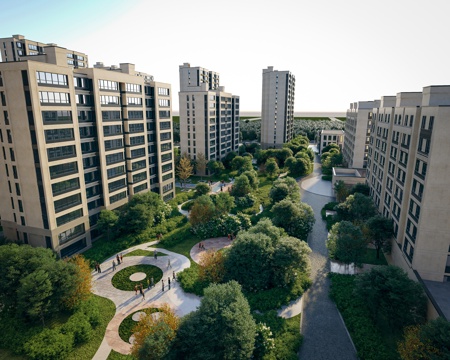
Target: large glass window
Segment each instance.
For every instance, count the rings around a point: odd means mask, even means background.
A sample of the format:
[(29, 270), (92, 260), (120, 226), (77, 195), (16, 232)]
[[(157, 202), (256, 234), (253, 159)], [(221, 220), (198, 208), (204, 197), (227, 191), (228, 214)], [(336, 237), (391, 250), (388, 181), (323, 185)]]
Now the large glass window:
[(169, 90), (168, 88), (164, 88), (158, 87), (158, 94), (160, 95), (164, 95), (168, 96), (169, 94)]
[(78, 209), (76, 210), (56, 218), (56, 220), (57, 226), (61, 226), (74, 220), (79, 218), (83, 216), (83, 211), (82, 209)]
[(162, 141), (166, 140), (170, 140), (171, 138), (171, 132), (167, 132), (165, 133), (161, 133), (160, 136), (160, 140)]
[(51, 124), (73, 123), (72, 122), (72, 112), (70, 111), (42, 111), (42, 116), (44, 125)]
[(146, 167), (146, 162), (145, 160), (142, 160), (132, 163), (132, 169), (133, 171), (141, 169)]
[(141, 173), (134, 175), (133, 176), (133, 183), (136, 183), (146, 179), (147, 177), (147, 173), (145, 172), (141, 172)]
[(51, 179), (52, 179), (65, 176), (79, 172), (78, 171), (78, 169), (77, 162), (72, 162), (64, 164), (51, 166), (50, 167), (50, 173)]
[(111, 150), (121, 148), (123, 148), (123, 139), (115, 139), (113, 140), (105, 140), (104, 142), (106, 151), (107, 150)]
[(122, 152), (118, 153), (112, 154), (109, 155), (106, 155), (106, 164), (108, 165), (116, 163), (123, 161), (124, 161), (124, 153)]
[(133, 84), (127, 83), (126, 86), (126, 91), (129, 92), (141, 92), (141, 85), (137, 84)]
[(50, 130), (45, 130), (45, 138), (47, 143), (59, 142), (64, 141), (69, 141), (74, 140), (74, 133), (73, 129), (54, 129)]
[(128, 111), (128, 119), (133, 120), (143, 119), (143, 111)]
[(130, 105), (142, 105), (142, 98), (138, 97), (127, 97), (127, 104)]
[(125, 191), (123, 192), (122, 192), (118, 194), (116, 194), (110, 197), (110, 202), (111, 204), (116, 202), (126, 197), (127, 192)]
[(125, 187), (126, 185), (125, 179), (119, 179), (119, 180), (112, 182), (108, 184), (108, 188), (109, 192), (113, 192), (117, 190)]
[(130, 138), (130, 145), (137, 145), (144, 144), (145, 142), (145, 137), (143, 136), (135, 136)]
[(168, 99), (159, 99), (158, 102), (159, 106), (162, 107), (169, 107), (170, 105), (170, 100)]
[(160, 130), (166, 130), (171, 128), (171, 124), (170, 121), (163, 121), (165, 122), (160, 122)]
[(36, 74), (37, 78), (37, 82), (40, 84), (47, 84), (56, 85), (67, 86), (68, 84), (67, 79), (67, 75), (37, 71)]
[(85, 229), (84, 224), (80, 224), (76, 226), (63, 232), (58, 235), (59, 245), (62, 245), (66, 243), (76, 237), (81, 235), (85, 233)]
[(133, 188), (135, 194), (136, 193), (137, 193), (146, 189), (147, 189), (147, 183), (144, 183), (139, 185)]
[(119, 90), (118, 83), (118, 82), (107, 80), (98, 80), (99, 89), (104, 90), (110, 90), (117, 91)]
[(78, 111), (78, 120), (81, 122), (91, 122), (96, 120), (95, 113), (94, 111), (84, 110), (80, 111)]
[(164, 143), (166, 144), (161, 144), (161, 152), (167, 151), (172, 149), (172, 143)]
[(138, 124), (130, 124), (129, 127), (129, 131), (130, 133), (143, 132), (144, 130), (144, 124), (140, 123)]
[(122, 134), (122, 126), (120, 125), (111, 125), (109, 126), (104, 126), (103, 129), (104, 136), (109, 136), (118, 135)]
[(74, 145), (70, 145), (66, 146), (63, 146), (52, 148), (47, 149), (48, 159), (50, 161), (56, 161), (56, 160), (68, 158), (76, 156), (76, 150)]
[(167, 165), (163, 165), (162, 168), (162, 172), (164, 173), (169, 171), (172, 170), (172, 164), (165, 164)]
[(56, 200), (54, 203), (55, 211), (56, 213), (60, 212), (77, 205), (81, 204), (81, 195), (79, 194), (75, 194), (59, 200)]
[(53, 196), (55, 196), (68, 192), (79, 189), (80, 188), (79, 179), (77, 178), (73, 178), (75, 179), (72, 179), (53, 184), (52, 185), (52, 190)]
[(69, 95), (68, 93), (52, 92), (43, 91), (39, 91), (40, 101), (43, 104), (47, 103), (66, 104), (70, 104), (70, 100)]
[(138, 148), (140, 149), (135, 149), (131, 150), (131, 157), (132, 159), (140, 157), (145, 156), (145, 148)]
[(172, 154), (171, 152), (169, 153), (163, 154), (161, 157), (161, 161), (164, 162), (168, 162), (166, 161), (172, 160)]
[(121, 115), (120, 111), (102, 111), (102, 120), (104, 121), (108, 121), (121, 120)]
[(102, 95), (100, 97), (100, 103), (103, 105), (118, 105), (120, 104), (118, 96)]
[(171, 179), (173, 177), (173, 173), (170, 173), (162, 176), (162, 181), (165, 181)]
[(166, 110), (162, 110), (160, 111), (159, 112), (159, 118), (164, 119), (170, 118), (170, 111)]
[(125, 166), (121, 165), (122, 166), (115, 167), (107, 170), (107, 175), (108, 179), (115, 177), (120, 176), (124, 174), (125, 174)]

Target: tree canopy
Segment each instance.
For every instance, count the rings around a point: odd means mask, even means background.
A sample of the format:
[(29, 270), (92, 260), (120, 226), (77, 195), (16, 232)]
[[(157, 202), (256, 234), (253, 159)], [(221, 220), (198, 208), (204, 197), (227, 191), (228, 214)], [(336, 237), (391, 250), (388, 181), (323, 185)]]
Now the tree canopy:
[(272, 221), (274, 225), (281, 227), (290, 235), (303, 240), (306, 241), (308, 236), (311, 231), (315, 221), (314, 213), (310, 205), (303, 203), (295, 203), (287, 198), (273, 205), (271, 211), (273, 215)]
[(380, 254), (380, 250), (384, 251), (389, 252), (391, 248), (391, 243), (390, 241), (394, 234), (393, 227), (393, 220), (380, 215), (375, 215), (377, 216), (372, 217), (365, 223), (364, 228), (364, 233), (368, 242), (372, 244), (376, 248), (377, 254), (377, 260)]
[(269, 194), (269, 196), (273, 204), (285, 199), (289, 199), (295, 202), (300, 201), (300, 189), (295, 179), (291, 177), (284, 177), (273, 182), (273, 184)]
[(193, 175), (193, 170), (194, 168), (191, 160), (187, 154), (183, 154), (177, 166), (176, 167), (176, 171), (177, 175), (180, 180), (181, 184), (183, 184), (189, 177)]
[(208, 195), (202, 195), (195, 200), (190, 212), (189, 219), (190, 223), (194, 226), (200, 224), (204, 224), (212, 220), (216, 215), (216, 208), (210, 196)]
[(349, 195), (343, 203), (339, 204), (336, 208), (337, 215), (340, 220), (352, 221), (356, 224), (360, 225), (370, 218), (376, 215), (377, 211), (373, 202), (372, 198), (371, 198), (359, 193), (352, 194), (354, 195)]

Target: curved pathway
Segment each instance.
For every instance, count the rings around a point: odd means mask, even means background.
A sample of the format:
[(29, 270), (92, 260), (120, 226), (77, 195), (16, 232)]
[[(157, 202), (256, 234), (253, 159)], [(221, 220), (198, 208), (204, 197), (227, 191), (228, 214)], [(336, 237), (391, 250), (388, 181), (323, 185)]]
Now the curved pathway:
[[(122, 354), (129, 354), (132, 345), (119, 338), (118, 330), (121, 322), (129, 315), (135, 311), (150, 307), (158, 307), (165, 303), (169, 304), (174, 310), (177, 315), (181, 317), (197, 309), (200, 304), (200, 298), (195, 295), (185, 293), (178, 284), (177, 282), (172, 282), (171, 290), (168, 290), (167, 283), (167, 278), (173, 276), (173, 272), (178, 273), (186, 268), (190, 267), (190, 260), (184, 256), (164, 249), (160, 249), (154, 246), (156, 242), (141, 244), (123, 251), (122, 256), (137, 249), (147, 250), (152, 252), (155, 250), (167, 254), (155, 260), (153, 256), (134, 256), (124, 257), (122, 263), (116, 266), (116, 270), (112, 271), (112, 261), (115, 260), (115, 256), (110, 258), (101, 264), (102, 273), (93, 272), (93, 283), (92, 292), (97, 295), (107, 298), (113, 301), (116, 307), (116, 311), (115, 315), (106, 328), (106, 333), (101, 345), (93, 359), (100, 360), (106, 360), (112, 348)], [(119, 271), (127, 267), (141, 264), (145, 264), (157, 266), (163, 271), (163, 276), (166, 286), (163, 293), (161, 282), (156, 283), (154, 287), (148, 290), (146, 280), (142, 281), (145, 291), (145, 300), (140, 294), (136, 295), (134, 291), (124, 291), (116, 289), (111, 282), (113, 276)], [(169, 259), (171, 267), (168, 267)]]
[(329, 297), (330, 281), (326, 275), (330, 270), (330, 263), (326, 246), (326, 241), (328, 233), (325, 222), (321, 218), (320, 211), (325, 204), (335, 199), (330, 196), (324, 196), (327, 185), (331, 193), (331, 182), (321, 180), (321, 166), (316, 154), (313, 174), (302, 180), (301, 187), (302, 201), (309, 204), (313, 208), (316, 221), (307, 242), (312, 250), (311, 257), (312, 278), (313, 284), (303, 297), (304, 304), (302, 318), (301, 329), (304, 339), (299, 354), (299, 359), (332, 360), (348, 360), (357, 359), (356, 351), (340, 314), (335, 304)]

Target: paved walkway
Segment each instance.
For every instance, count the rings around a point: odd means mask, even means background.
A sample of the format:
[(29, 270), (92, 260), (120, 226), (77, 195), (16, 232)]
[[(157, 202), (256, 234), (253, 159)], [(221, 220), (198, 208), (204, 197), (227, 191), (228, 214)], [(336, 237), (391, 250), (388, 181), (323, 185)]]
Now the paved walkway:
[[(112, 270), (112, 262), (116, 257), (110, 258), (101, 264), (102, 273), (93, 272), (93, 293), (112, 300), (116, 306), (116, 311), (115, 315), (108, 325), (106, 331), (104, 339), (93, 359), (98, 360), (106, 360), (112, 348), (122, 354), (129, 354), (132, 345), (121, 339), (118, 333), (118, 329), (121, 322), (129, 315), (135, 311), (150, 307), (158, 307), (165, 303), (169, 304), (174, 309), (176, 314), (181, 317), (197, 309), (200, 304), (200, 298), (192, 294), (186, 294), (176, 282), (172, 282), (171, 290), (168, 290), (167, 283), (168, 276), (172, 279), (173, 271), (177, 273), (190, 266), (190, 260), (184, 256), (162, 249), (155, 247), (156, 242), (150, 242), (130, 248), (122, 252), (123, 255), (137, 249), (148, 250), (152, 252), (155, 250), (167, 254), (167, 256), (160, 257), (156, 260), (151, 256), (131, 256), (123, 258), (123, 263), (117, 266), (115, 271)], [(140, 294), (136, 295), (134, 291), (125, 291), (119, 290), (112, 286), (111, 281), (113, 276), (119, 271), (127, 267), (141, 264), (147, 264), (159, 267), (163, 272), (163, 278), (166, 285), (164, 293), (160, 281), (154, 287), (149, 290), (145, 290), (145, 301)], [(142, 283), (146, 289), (146, 279)], [(167, 267), (170, 259), (171, 268)]]
[[(331, 268), (326, 247), (327, 232), (325, 222), (321, 219), (320, 211), (325, 204), (335, 199), (324, 195), (320, 191), (313, 193), (301, 186), (302, 201), (308, 203), (313, 208), (316, 220), (314, 227), (308, 239), (308, 243), (312, 250), (311, 257), (312, 276), (313, 284), (303, 297), (303, 310), (301, 328), (304, 339), (299, 355), (299, 359), (330, 360), (348, 360), (357, 359), (356, 352), (344, 323), (336, 306), (329, 297), (330, 280), (326, 277)], [(308, 179), (320, 177), (321, 171), (317, 155), (313, 174), (303, 180), (308, 184)], [(331, 188), (331, 183), (320, 180), (326, 184), (309, 187), (304, 186), (308, 189), (315, 191), (327, 185)]]

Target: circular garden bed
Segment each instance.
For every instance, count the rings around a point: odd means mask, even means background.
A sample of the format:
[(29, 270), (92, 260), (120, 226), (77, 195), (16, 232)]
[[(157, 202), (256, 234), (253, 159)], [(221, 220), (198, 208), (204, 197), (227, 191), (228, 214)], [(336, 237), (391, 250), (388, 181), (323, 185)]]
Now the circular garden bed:
[(138, 322), (132, 319), (134, 318), (132, 318), (134, 314), (139, 312), (143, 312), (147, 314), (151, 314), (156, 312), (160, 312), (158, 308), (145, 308), (147, 309), (143, 309), (133, 312), (122, 321), (119, 327), (119, 335), (123, 341), (129, 343), (130, 336), (133, 335), (133, 330), (137, 323)]
[[(153, 276), (155, 285), (162, 279), (163, 273), (161, 269), (155, 266), (142, 264), (140, 265), (130, 266), (124, 269), (120, 270), (114, 275), (112, 279), (112, 285), (116, 288), (120, 290), (129, 291), (133, 291), (136, 285), (142, 284), (144, 288), (147, 288), (147, 279), (151, 279)], [(142, 280), (138, 281), (131, 281), (130, 278), (131, 274), (141, 272), (146, 274), (146, 278)], [(120, 269), (120, 265), (116, 268)]]

